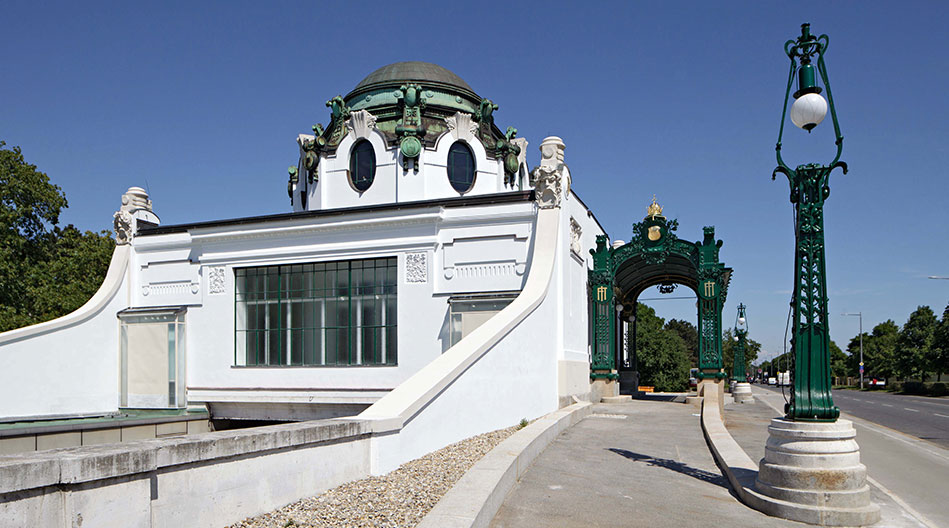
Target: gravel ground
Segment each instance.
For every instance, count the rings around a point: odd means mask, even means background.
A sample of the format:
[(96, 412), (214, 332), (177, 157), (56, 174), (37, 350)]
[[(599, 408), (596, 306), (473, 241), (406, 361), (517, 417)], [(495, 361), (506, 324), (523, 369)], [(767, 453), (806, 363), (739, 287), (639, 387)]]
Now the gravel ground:
[(285, 528), (289, 527), (376, 528), (408, 528), (416, 526), (421, 520), (466, 471), (493, 448), (520, 428), (516, 426), (466, 439), (404, 464), (397, 469), (383, 476), (366, 478), (331, 489), (318, 496), (304, 499), (277, 510), (233, 524), (230, 528)]

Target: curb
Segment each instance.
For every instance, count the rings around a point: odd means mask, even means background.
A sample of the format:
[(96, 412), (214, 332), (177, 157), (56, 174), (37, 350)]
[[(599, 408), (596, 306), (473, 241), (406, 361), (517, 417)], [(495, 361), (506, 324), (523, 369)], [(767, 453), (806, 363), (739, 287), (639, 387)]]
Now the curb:
[(567, 407), (544, 416), (511, 436), (493, 449), (464, 474), (421, 521), (416, 528), (480, 528), (489, 526), (504, 500), (539, 454), (562, 432), (592, 412), (592, 404), (588, 402), (577, 402)]

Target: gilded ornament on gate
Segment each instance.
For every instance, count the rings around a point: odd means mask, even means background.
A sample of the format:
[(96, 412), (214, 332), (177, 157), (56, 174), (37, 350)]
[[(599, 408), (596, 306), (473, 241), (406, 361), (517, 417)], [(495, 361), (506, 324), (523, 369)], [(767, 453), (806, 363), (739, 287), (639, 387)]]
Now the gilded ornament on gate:
[(659, 226), (650, 226), (648, 230), (647, 236), (649, 240), (654, 242), (660, 239), (662, 235), (661, 230)]
[(656, 195), (654, 195), (652, 202), (647, 209), (647, 217), (656, 217), (661, 216), (662, 212), (662, 207), (657, 203), (656, 199)]

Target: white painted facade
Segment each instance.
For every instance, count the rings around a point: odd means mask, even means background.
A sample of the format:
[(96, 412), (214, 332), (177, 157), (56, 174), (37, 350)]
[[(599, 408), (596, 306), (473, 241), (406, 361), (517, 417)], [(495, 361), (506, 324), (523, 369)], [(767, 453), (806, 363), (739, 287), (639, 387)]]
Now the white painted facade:
[[(334, 153), (322, 156), (311, 183), (305, 172), (291, 188), (294, 213), (178, 226), (161, 226), (140, 190), (132, 189), (116, 218), (119, 242), (107, 277), (98, 294), (77, 312), (57, 320), (0, 334), (0, 354), (10, 375), (0, 387), (0, 418), (116, 413), (121, 405), (162, 407), (161, 395), (128, 395), (123, 405), (122, 386), (130, 380), (122, 349), (123, 320), (172, 311), (184, 321), (173, 369), (185, 385), (186, 400), (174, 404), (208, 404), (216, 417), (268, 420), (293, 420), (360, 415), (376, 423), (374, 445), (398, 442), (398, 449), (374, 449), (373, 473), (464, 437), (542, 415), (590, 393), (587, 273), (596, 236), (605, 233), (572, 191), (559, 137), (544, 140), (536, 193), (530, 193), (523, 140), (515, 182), (505, 184), (503, 161), (490, 156), (476, 136), (471, 116), (457, 111), (443, 134), (421, 150), (418, 165), (404, 169), (398, 147), (376, 128), (370, 112), (361, 109), (349, 116), (348, 131)], [(244, 366), (237, 356), (235, 271), (243, 268), (395, 257), (397, 264), (397, 365)], [(497, 297), (513, 303), (456, 344), (451, 345), (452, 300)], [(476, 175), (471, 189), (461, 194), (449, 184), (446, 166), (449, 147), (458, 140), (466, 143), (475, 157)], [(365, 192), (356, 191), (349, 180), (349, 151), (360, 138), (372, 143), (376, 161), (375, 179)], [(537, 277), (529, 280), (538, 261), (544, 263)], [(156, 373), (159, 386), (173, 375)]]

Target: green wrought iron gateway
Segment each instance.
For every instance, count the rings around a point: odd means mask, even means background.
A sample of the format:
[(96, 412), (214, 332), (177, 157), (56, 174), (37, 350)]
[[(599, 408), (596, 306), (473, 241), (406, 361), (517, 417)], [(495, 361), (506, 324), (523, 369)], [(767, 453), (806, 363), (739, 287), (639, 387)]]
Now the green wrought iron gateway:
[(722, 340), (722, 312), (732, 271), (719, 261), (719, 251), (723, 242), (715, 239), (714, 227), (704, 227), (704, 240), (694, 243), (679, 239), (675, 233), (678, 227), (678, 220), (666, 220), (654, 198), (643, 221), (634, 224), (632, 241), (618, 247), (608, 247), (607, 236), (597, 236), (597, 248), (591, 251), (595, 267), (588, 272), (592, 305), (592, 337), (591, 379), (617, 379), (623, 370), (635, 370), (635, 364), (620, 356), (623, 349), (622, 322), (631, 320), (640, 292), (652, 286), (686, 285), (697, 294), (699, 361), (699, 378), (723, 379)]

